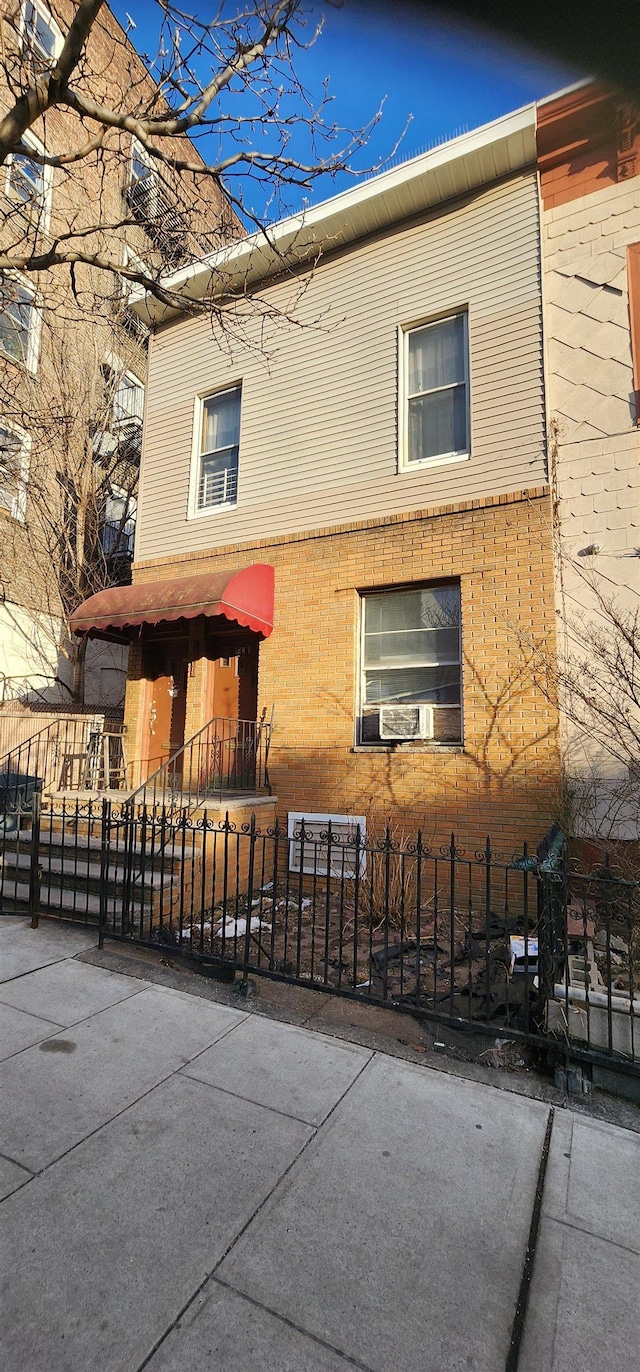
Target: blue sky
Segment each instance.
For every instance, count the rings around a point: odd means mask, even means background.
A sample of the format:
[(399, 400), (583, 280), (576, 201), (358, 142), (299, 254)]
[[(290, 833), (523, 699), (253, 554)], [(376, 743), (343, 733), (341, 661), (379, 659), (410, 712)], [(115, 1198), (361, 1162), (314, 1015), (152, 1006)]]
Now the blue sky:
[[(324, 32), (310, 52), (301, 55), (298, 67), (305, 84), (315, 93), (328, 75), (334, 100), (330, 116), (348, 129), (364, 127), (386, 96), (383, 118), (375, 129), (366, 149), (359, 153), (354, 165), (363, 170), (390, 155), (410, 116), (411, 122), (394, 159), (402, 160), (457, 132), (475, 127), (579, 79), (581, 72), (563, 67), (539, 53), (518, 48), (487, 33), (455, 26), (421, 8), (417, 12), (397, 2), (370, 9), (360, 0), (346, 0), (341, 9), (326, 8)], [(159, 9), (153, 0), (130, 1), (111, 6), (123, 24), (127, 7), (137, 26), (130, 36), (140, 51), (155, 52)], [(296, 210), (304, 198), (315, 203), (354, 183), (351, 177), (343, 173), (335, 179), (321, 177), (310, 195), (292, 187), (279, 211)], [(217, 5), (198, 5), (196, 12), (203, 21)], [(253, 205), (259, 214), (263, 208), (259, 187), (253, 190)], [(303, 157), (306, 150), (301, 138), (294, 145)], [(323, 6), (314, 3), (314, 13), (320, 15)]]

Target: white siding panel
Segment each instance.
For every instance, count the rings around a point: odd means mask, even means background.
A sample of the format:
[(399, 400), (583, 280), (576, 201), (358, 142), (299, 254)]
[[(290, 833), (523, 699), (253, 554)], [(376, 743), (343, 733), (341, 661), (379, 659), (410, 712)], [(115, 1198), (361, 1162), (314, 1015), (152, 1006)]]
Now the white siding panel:
[[(229, 310), (230, 332), (222, 348), (207, 318), (184, 318), (169, 325), (154, 338), (150, 358), (137, 554), (138, 560), (204, 550), (225, 543), (300, 531), (540, 485), (545, 481), (538, 215), (535, 176), (525, 173), (421, 223), (395, 229), (321, 262), (308, 282), (288, 281), (265, 287), (257, 303), (244, 301)], [(409, 472), (397, 471), (397, 328), (462, 306), (469, 309), (472, 415), (472, 455), (467, 461)], [(187, 513), (194, 398), (238, 380), (243, 386), (238, 507), (189, 521)]]

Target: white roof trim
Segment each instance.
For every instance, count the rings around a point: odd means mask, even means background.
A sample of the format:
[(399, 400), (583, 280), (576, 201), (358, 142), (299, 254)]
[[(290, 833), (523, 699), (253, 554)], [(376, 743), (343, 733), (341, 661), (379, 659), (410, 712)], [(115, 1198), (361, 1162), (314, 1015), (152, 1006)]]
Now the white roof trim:
[(538, 108), (554, 102), (583, 88), (592, 84), (597, 78), (590, 76), (581, 79), (539, 100), (537, 103)]
[[(163, 285), (197, 300), (213, 288), (219, 294), (259, 281), (283, 269), (283, 256), (288, 266), (297, 266), (325, 251), (341, 247), (360, 238), (535, 163), (536, 105), (532, 103), (364, 181), (328, 200), (282, 220), (264, 232), (256, 232), (162, 279)], [(129, 304), (146, 323), (158, 323), (181, 312), (164, 305), (140, 289), (131, 294)]]

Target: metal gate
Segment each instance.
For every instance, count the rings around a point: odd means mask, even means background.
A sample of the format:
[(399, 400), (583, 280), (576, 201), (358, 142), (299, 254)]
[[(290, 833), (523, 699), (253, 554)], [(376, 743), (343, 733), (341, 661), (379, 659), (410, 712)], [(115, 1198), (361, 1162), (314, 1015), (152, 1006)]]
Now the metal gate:
[(74, 919), (96, 924), (100, 936), (172, 951), (223, 977), (258, 975), (411, 1013), (460, 1029), (503, 1035), (630, 1071), (639, 1072), (640, 883), (623, 878), (609, 858), (589, 873), (570, 861), (565, 837), (556, 828), (535, 854), (500, 855), (488, 839), (480, 851), (466, 851), (452, 835), (448, 844), (434, 849), (417, 833), (413, 841), (398, 842), (389, 827), (379, 840), (366, 840), (357, 827), (350, 832), (304, 826), (260, 828), (254, 818), (242, 827), (204, 811), (196, 815), (126, 802), (42, 799), (36, 791), (5, 801), (2, 829), (1, 910)]

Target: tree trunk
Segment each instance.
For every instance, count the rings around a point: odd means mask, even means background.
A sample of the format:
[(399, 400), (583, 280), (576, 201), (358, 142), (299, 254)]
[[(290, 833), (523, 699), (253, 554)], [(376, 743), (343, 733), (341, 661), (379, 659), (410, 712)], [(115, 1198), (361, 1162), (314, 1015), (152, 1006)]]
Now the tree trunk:
[(72, 661), (72, 670), (71, 693), (74, 705), (84, 705), (85, 679), (85, 667), (88, 638), (84, 636), (81, 641), (74, 644), (74, 649)]

